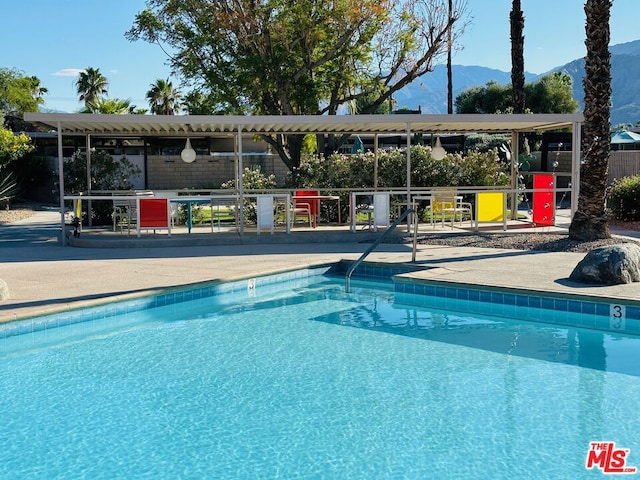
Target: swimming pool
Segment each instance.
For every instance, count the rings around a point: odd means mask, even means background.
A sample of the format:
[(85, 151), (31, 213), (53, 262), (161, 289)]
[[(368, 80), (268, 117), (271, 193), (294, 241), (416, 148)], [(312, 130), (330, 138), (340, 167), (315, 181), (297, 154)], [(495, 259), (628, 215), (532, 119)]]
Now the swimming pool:
[[(544, 314), (505, 298), (499, 312), (485, 315), (487, 304), (458, 300), (460, 311), (445, 305), (430, 306), (428, 297), (408, 292), (405, 284), (354, 278), (351, 294), (344, 294), (344, 279), (327, 275), (329, 269), (315, 269), (177, 292), (94, 309), (0, 326), (0, 402), (2, 406), (0, 478), (507, 478), (582, 478), (601, 475), (600, 469), (585, 470), (589, 442), (610, 441), (629, 451), (627, 466), (640, 465), (640, 336), (577, 327), (570, 322), (599, 322), (598, 317), (564, 311), (562, 317), (570, 326), (519, 321), (504, 304), (519, 308), (523, 318)], [(430, 300), (452, 302), (447, 292)]]

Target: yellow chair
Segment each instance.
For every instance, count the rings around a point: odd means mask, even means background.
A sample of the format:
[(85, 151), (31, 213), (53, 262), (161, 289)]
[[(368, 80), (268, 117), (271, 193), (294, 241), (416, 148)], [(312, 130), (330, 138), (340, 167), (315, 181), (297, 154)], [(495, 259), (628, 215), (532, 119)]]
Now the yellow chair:
[(472, 207), (470, 203), (462, 201), (462, 196), (457, 195), (456, 189), (445, 188), (440, 189), (433, 189), (431, 197), (430, 222), (435, 227), (434, 219), (440, 216), (443, 228), (447, 215), (451, 220), (451, 228), (453, 228), (455, 221), (460, 220), (460, 225), (466, 216), (472, 221)]

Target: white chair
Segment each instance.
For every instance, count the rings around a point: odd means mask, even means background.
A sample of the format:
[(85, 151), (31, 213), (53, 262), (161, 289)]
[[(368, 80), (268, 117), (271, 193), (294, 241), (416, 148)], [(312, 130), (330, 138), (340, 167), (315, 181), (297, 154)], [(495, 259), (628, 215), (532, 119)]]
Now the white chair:
[(389, 226), (390, 210), (390, 194), (387, 192), (377, 192), (368, 195), (365, 201), (357, 205), (355, 210), (357, 214), (363, 214), (367, 216), (367, 223), (361, 228), (377, 231), (379, 226)]
[(257, 234), (259, 235), (262, 229), (268, 229), (272, 235), (275, 229), (274, 220), (274, 199), (272, 195), (257, 195)]
[(390, 211), (390, 197), (389, 193), (381, 192), (373, 193), (373, 230), (377, 231), (379, 227), (385, 227), (389, 225)]
[(291, 222), (293, 226), (298, 218), (304, 218), (306, 223), (308, 222), (310, 229), (313, 225), (311, 205), (308, 203), (303, 202), (294, 199), (292, 206), (291, 213)]
[(131, 225), (137, 222), (136, 199), (122, 199), (113, 200), (113, 211), (112, 215), (113, 223), (113, 231), (116, 232), (118, 227), (119, 227), (122, 234), (125, 224), (129, 235), (131, 231)]
[[(169, 209), (171, 225), (173, 228), (179, 221), (179, 203), (175, 202), (171, 202), (169, 199)], [(158, 191), (153, 195), (160, 198), (166, 198), (171, 199), (179, 196), (177, 191)]]
[(367, 203), (359, 205), (356, 209), (356, 214), (363, 214), (367, 216), (367, 223), (362, 227), (363, 231), (365, 228), (369, 230), (373, 230), (373, 221), (374, 207), (370, 204)]

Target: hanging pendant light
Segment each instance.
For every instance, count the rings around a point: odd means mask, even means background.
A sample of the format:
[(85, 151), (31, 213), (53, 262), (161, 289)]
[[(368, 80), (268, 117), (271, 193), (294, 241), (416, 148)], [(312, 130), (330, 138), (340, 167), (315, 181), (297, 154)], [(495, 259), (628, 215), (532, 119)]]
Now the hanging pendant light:
[(196, 153), (194, 149), (192, 148), (189, 137), (187, 138), (185, 146), (181, 153), (181, 159), (186, 163), (191, 163), (195, 161), (196, 157)]
[(431, 155), (433, 159), (437, 160), (441, 160), (445, 157), (446, 153), (446, 150), (442, 147), (441, 142), (439, 137), (437, 137), (435, 146), (432, 148)]

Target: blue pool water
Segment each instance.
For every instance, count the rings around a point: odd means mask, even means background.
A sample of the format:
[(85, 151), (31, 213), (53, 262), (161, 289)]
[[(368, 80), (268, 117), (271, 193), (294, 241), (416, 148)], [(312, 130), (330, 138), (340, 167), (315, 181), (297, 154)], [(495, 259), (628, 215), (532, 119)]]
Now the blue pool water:
[(248, 478), (422, 479), (426, 478), (549, 479), (601, 477), (601, 471), (584, 469), (590, 441), (612, 441), (629, 451), (627, 466), (640, 466), (640, 337), (580, 328), (520, 321), (482, 314), (481, 304), (461, 312), (430, 307), (424, 299), (405, 294), (396, 297), (390, 284), (354, 280), (351, 294), (344, 294), (343, 279), (314, 276), (266, 284), (259, 279), (232, 292), (151, 308), (83, 313), (85, 320), (69, 324), (67, 314), (48, 322), (0, 327), (0, 440), (0, 479), (49, 478), (133, 479)]

